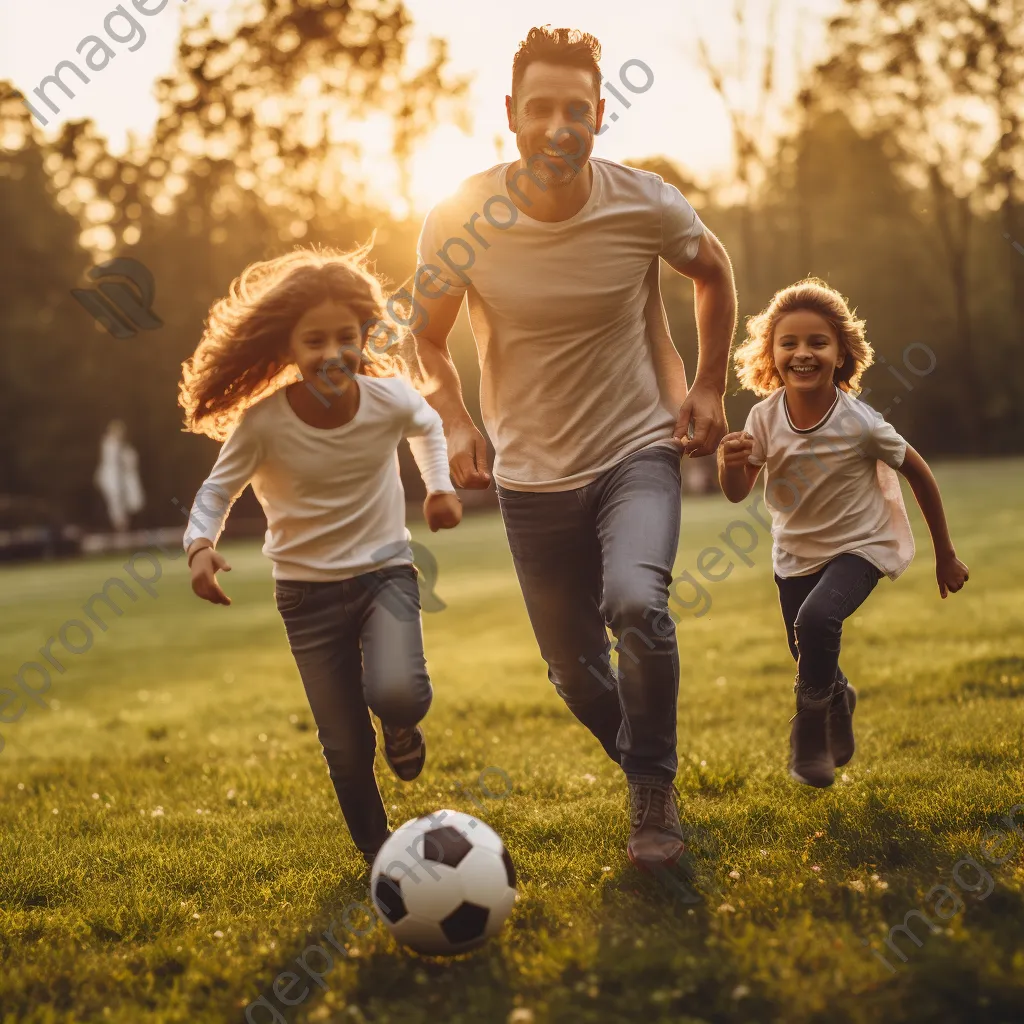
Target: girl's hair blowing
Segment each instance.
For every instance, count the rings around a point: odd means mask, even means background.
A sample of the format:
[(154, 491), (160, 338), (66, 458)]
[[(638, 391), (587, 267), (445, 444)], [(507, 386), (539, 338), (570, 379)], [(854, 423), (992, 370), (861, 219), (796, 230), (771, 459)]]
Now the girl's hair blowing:
[(747, 320), (747, 340), (737, 348), (734, 358), (737, 375), (743, 387), (763, 397), (782, 387), (783, 383), (774, 362), (773, 347), (775, 330), (782, 317), (792, 312), (808, 310), (817, 313), (830, 323), (836, 333), (841, 351), (847, 355), (843, 365), (835, 369), (834, 380), (835, 385), (845, 391), (858, 390), (861, 376), (872, 364), (874, 353), (865, 336), (865, 321), (857, 319), (844, 297), (836, 290), (818, 278), (808, 278), (778, 291), (765, 309)]
[(363, 356), (360, 373), (376, 377), (406, 374), (405, 365), (392, 349), (396, 330), (383, 322), (384, 297), (380, 281), (366, 266), (370, 243), (347, 253), (338, 250), (302, 248), (283, 256), (249, 265), (231, 284), (228, 296), (213, 304), (201, 339), (193, 355), (183, 363), (178, 396), (187, 430), (223, 440), (246, 408), (288, 383), (289, 339), (296, 324), (307, 311), (329, 300), (349, 305), (364, 326), (361, 345)]

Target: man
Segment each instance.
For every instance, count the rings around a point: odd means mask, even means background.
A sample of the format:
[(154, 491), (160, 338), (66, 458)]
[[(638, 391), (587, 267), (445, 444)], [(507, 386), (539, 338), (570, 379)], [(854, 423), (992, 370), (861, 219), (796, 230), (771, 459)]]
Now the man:
[[(528, 612), (550, 679), (574, 716), (591, 730), (628, 777), (631, 808), (630, 860), (651, 871), (674, 863), (685, 849), (673, 796), (679, 663), (674, 624), (666, 607), (680, 525), (680, 451), (692, 457), (712, 454), (727, 429), (723, 400), (729, 352), (736, 325), (735, 290), (728, 256), (679, 192), (656, 175), (589, 157), (604, 117), (598, 40), (571, 29), (533, 28), (515, 58), (507, 114), (521, 158), (468, 179), (454, 197), (431, 210), (421, 233), (415, 295), (422, 311), (414, 325), (425, 396), (443, 418), (455, 486), (480, 489), (489, 485), (486, 444), (465, 408), (446, 342), (465, 293), (481, 365), (482, 415), (496, 452), (494, 474), (505, 528)], [(678, 354), (646, 328), (644, 310), (657, 283), (658, 257), (694, 281), (700, 348), (696, 377), (681, 407), (667, 408), (660, 399), (668, 376), (684, 377)], [(610, 677), (608, 624), (618, 641), (618, 678)]]

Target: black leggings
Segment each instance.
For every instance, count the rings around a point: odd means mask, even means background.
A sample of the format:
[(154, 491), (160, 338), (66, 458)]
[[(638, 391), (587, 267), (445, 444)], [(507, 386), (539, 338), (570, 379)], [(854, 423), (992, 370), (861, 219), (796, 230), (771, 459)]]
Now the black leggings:
[(826, 694), (836, 681), (845, 686), (846, 679), (838, 665), (843, 621), (857, 610), (875, 587), (882, 574), (874, 565), (857, 555), (841, 554), (815, 573), (785, 579), (775, 576), (790, 649), (797, 662), (797, 676), (811, 696)]

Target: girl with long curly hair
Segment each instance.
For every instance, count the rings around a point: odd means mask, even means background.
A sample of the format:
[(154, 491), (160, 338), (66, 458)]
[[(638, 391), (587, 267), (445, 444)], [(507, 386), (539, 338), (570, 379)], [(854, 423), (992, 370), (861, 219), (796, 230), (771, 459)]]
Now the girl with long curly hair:
[(450, 480), (441, 418), (403, 377), (395, 332), (384, 325), (382, 285), (366, 267), (367, 246), (350, 254), (305, 249), (248, 267), (213, 307), (197, 350), (184, 364), (179, 396), (188, 430), (225, 440), (214, 468), (197, 495), (184, 541), (196, 595), (215, 604), (230, 604), (215, 575), (231, 568), (216, 546), (232, 503), (250, 481), (268, 519), (264, 553), (272, 560), (276, 601), (315, 721), (332, 782), (355, 845), (370, 863), (390, 831), (374, 774), (376, 739), (370, 711), (381, 719), (386, 760), (401, 780), (412, 781), (424, 767), (426, 747), (420, 723), (433, 696), (424, 660), (416, 570), (412, 563), (396, 449), (406, 437), (428, 490), (423, 512), (431, 531), (458, 525), (462, 509)]
[(866, 599), (884, 574), (894, 580), (908, 567), (914, 553), (914, 542), (895, 470), (908, 479), (931, 533), (940, 597), (962, 589), (969, 571), (954, 553), (937, 484), (926, 462), (877, 412), (853, 396), (863, 373), (873, 363), (873, 351), (865, 337), (865, 322), (856, 318), (841, 294), (818, 279), (807, 279), (779, 291), (765, 310), (747, 321), (747, 340), (734, 353), (741, 386), (764, 398), (751, 411), (743, 431), (727, 434), (718, 450), (719, 481), (730, 502), (746, 499), (763, 466), (767, 466), (764, 499), (772, 518), (774, 571), (790, 650), (796, 662), (796, 714), (791, 722), (790, 773), (798, 782), (822, 788), (833, 784), (835, 768), (846, 764), (854, 754), (852, 719), (857, 695), (838, 664), (843, 623)]

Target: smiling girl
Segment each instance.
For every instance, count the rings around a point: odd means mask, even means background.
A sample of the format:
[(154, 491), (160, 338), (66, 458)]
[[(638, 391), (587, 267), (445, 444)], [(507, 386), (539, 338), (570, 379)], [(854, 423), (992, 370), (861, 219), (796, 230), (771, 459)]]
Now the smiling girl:
[(213, 306), (203, 338), (183, 369), (180, 400), (188, 429), (225, 441), (215, 465), (196, 498), (184, 540), (196, 595), (215, 604), (230, 605), (215, 576), (231, 568), (215, 547), (232, 503), (250, 481), (268, 519), (264, 553), (272, 560), (276, 601), (316, 724), (338, 800), (356, 846), (370, 862), (390, 832), (373, 771), (376, 741), (369, 711), (381, 718), (386, 760), (405, 782), (418, 776), (425, 762), (425, 739), (418, 724), (429, 708), (432, 692), (424, 661), (416, 571), (412, 563), (396, 449), (406, 437), (427, 487), (424, 516), (431, 531), (458, 525), (462, 509), (451, 483), (441, 419), (398, 373), (404, 368), (392, 352), (376, 348), (368, 324), (378, 324), (384, 305), (380, 284), (364, 266), (365, 248), (351, 254), (304, 250), (251, 266), (231, 285), (230, 294)]
[(835, 768), (847, 763), (855, 753), (852, 720), (857, 695), (838, 665), (843, 622), (864, 602), (883, 575), (895, 580), (908, 566), (914, 554), (914, 543), (895, 470), (907, 478), (927, 522), (935, 552), (937, 581), (941, 597), (960, 590), (968, 578), (968, 567), (957, 558), (948, 531), (938, 486), (924, 459), (874, 410), (853, 396), (863, 373), (873, 362), (873, 350), (865, 339), (864, 322), (856, 319), (842, 295), (818, 279), (808, 279), (778, 292), (766, 309), (747, 323), (748, 338), (734, 356), (741, 385), (765, 398), (751, 409), (744, 431), (727, 434), (718, 451), (719, 478), (723, 491), (731, 502), (740, 502), (750, 493), (762, 466), (766, 464), (765, 503), (772, 516), (773, 564), (791, 653), (797, 662), (796, 713), (792, 721), (790, 773), (797, 781), (817, 787), (832, 785)]

